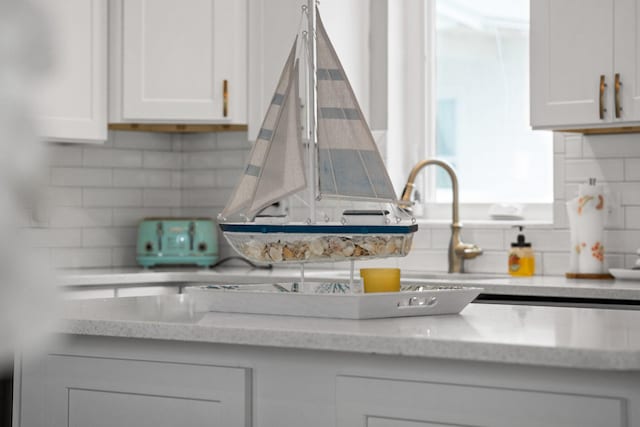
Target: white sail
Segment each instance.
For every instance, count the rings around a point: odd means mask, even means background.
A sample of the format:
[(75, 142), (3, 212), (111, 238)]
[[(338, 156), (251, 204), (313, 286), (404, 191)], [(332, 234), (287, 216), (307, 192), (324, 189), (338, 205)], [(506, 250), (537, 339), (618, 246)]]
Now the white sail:
[(290, 194), (306, 187), (301, 150), (297, 67), (295, 57), (296, 43), (294, 42), (273, 97), (252, 150), (245, 170), (229, 201), (221, 213), (223, 218), (242, 212), (248, 217), (252, 217), (262, 209)]
[(290, 76), (290, 81), (286, 91), (281, 113), (273, 133), (271, 144), (267, 153), (264, 165), (252, 203), (247, 212), (247, 217), (253, 217), (267, 206), (307, 187), (302, 152), (301, 129), (300, 123), (299, 78), (297, 62)]
[(317, 20), (317, 106), (319, 194), (323, 197), (336, 197), (353, 199), (376, 200), (392, 202), (396, 200), (396, 195), (384, 164), (349, 82), (318, 14)]

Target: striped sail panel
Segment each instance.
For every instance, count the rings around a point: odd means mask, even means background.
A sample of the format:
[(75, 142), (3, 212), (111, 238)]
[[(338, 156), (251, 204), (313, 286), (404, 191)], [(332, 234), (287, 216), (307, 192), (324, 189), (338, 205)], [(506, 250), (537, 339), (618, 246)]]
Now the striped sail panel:
[(247, 212), (247, 216), (252, 218), (264, 208), (283, 198), (306, 188), (306, 178), (303, 159), (300, 122), (300, 114), (298, 68), (297, 63), (290, 77), (290, 83), (287, 88), (282, 105), (282, 111), (276, 124), (271, 142), (252, 203)]
[(275, 132), (275, 128), (283, 110), (283, 104), (286, 92), (291, 83), (291, 78), (295, 61), (296, 41), (293, 45), (280, 77), (279, 81), (263, 122), (249, 156), (249, 160), (242, 175), (227, 204), (221, 213), (221, 217), (228, 217), (247, 209), (253, 205), (253, 200), (257, 190), (259, 181), (263, 171)]
[(319, 191), (322, 196), (339, 197), (355, 199), (368, 199), (384, 201), (396, 201), (396, 196), (385, 166), (342, 66), (328, 37), (319, 15), (317, 15), (317, 103), (318, 117), (317, 124), (319, 179)]

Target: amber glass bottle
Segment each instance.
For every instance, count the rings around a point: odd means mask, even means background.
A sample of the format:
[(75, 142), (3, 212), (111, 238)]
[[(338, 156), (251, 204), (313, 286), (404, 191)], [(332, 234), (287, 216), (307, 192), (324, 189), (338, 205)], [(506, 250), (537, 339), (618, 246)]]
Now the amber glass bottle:
[(520, 234), (518, 234), (516, 242), (511, 243), (511, 251), (509, 252), (508, 263), (508, 271), (511, 276), (533, 276), (535, 272), (535, 257), (533, 252), (531, 243), (527, 241), (523, 233), (522, 235), (523, 227), (519, 225)]

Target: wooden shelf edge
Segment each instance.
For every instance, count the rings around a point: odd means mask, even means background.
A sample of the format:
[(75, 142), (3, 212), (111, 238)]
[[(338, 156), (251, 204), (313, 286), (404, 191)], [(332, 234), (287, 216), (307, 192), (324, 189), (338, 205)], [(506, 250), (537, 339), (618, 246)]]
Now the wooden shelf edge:
[(640, 133), (640, 126), (621, 126), (623, 127), (601, 128), (593, 128), (571, 129), (548, 129), (554, 131), (572, 133), (578, 133), (586, 135), (596, 135), (615, 134), (636, 133)]
[(107, 126), (109, 130), (131, 131), (157, 132), (168, 133), (198, 133), (221, 132), (226, 132), (247, 131), (249, 127), (245, 124), (174, 124), (130, 123), (111, 123)]

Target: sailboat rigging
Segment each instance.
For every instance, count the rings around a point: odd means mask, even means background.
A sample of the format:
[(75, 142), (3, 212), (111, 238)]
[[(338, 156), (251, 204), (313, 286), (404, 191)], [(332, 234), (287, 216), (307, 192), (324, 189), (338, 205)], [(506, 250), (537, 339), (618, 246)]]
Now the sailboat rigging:
[[(407, 255), (411, 247), (412, 237), (417, 230), (415, 219), (409, 218), (396, 208), (397, 198), (383, 161), (343, 68), (312, 0), (308, 13), (309, 32), (305, 42), (310, 44), (310, 70), (307, 83), (308, 139), (305, 145), (302, 138), (299, 61), (304, 58), (296, 59), (297, 37), (292, 46), (245, 169), (228, 203), (218, 217), (221, 229), (229, 242), (239, 253), (253, 261), (270, 263), (291, 262), (297, 263), (376, 258)], [(256, 217), (265, 208), (290, 196), (307, 192), (307, 219), (298, 222), (289, 221), (279, 224), (259, 222)], [(373, 211), (345, 211), (340, 221), (317, 222), (317, 201), (333, 198), (337, 201), (370, 202), (390, 205), (393, 215), (386, 208)], [(243, 221), (228, 221), (235, 216), (243, 217)]]

